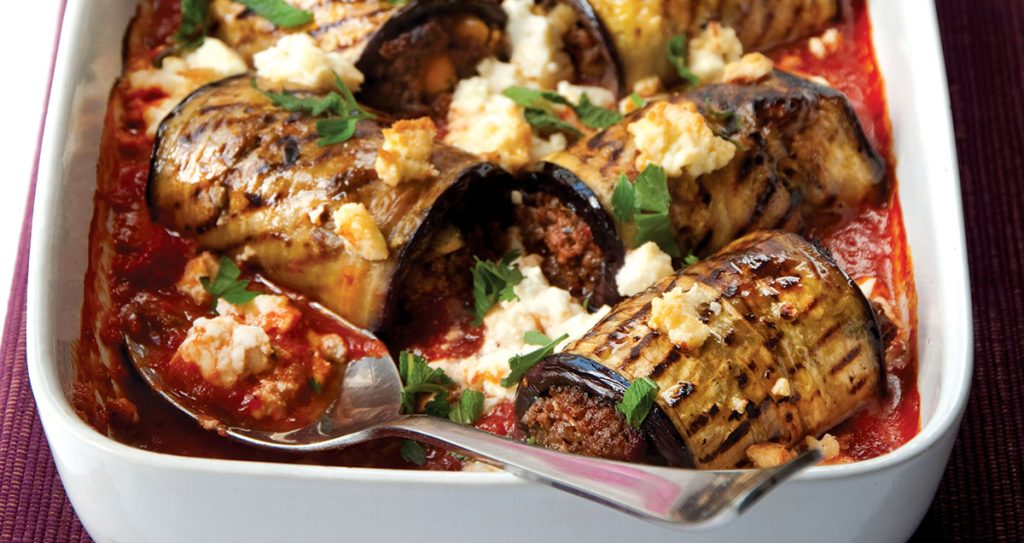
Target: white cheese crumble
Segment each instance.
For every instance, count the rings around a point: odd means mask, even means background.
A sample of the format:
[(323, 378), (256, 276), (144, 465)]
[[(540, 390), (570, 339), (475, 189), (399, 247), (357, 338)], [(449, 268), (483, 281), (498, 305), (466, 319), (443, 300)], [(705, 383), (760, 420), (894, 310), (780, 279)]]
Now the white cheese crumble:
[(207, 306), (211, 301), (210, 294), (204, 289), (200, 281), (201, 277), (216, 278), (220, 268), (219, 261), (212, 253), (204, 252), (187, 262), (182, 276), (176, 284), (176, 288), (181, 292), (187, 295), (198, 304)]
[(205, 380), (220, 387), (228, 388), (247, 376), (260, 373), (270, 368), (270, 357), (272, 349), (267, 333), (260, 327), (243, 324), (229, 316), (220, 316), (212, 318), (200, 318), (195, 321), (177, 352), (183, 361), (196, 365)]
[(789, 398), (792, 394), (792, 388), (789, 380), (785, 378), (779, 378), (774, 384), (770, 392), (773, 397), (778, 398)]
[(743, 47), (734, 29), (723, 26), (717, 22), (713, 21), (707, 24), (706, 28), (689, 42), (688, 61), (688, 68), (704, 83), (720, 82), (725, 72), (726, 65), (739, 59), (743, 53)]
[(841, 35), (837, 29), (833, 28), (827, 30), (820, 36), (813, 37), (808, 40), (808, 49), (812, 55), (819, 59), (823, 59), (830, 54), (834, 53), (839, 47), (841, 43)]
[(438, 171), (431, 162), (434, 141), (437, 134), (436, 126), (430, 118), (423, 117), (418, 119), (397, 121), (389, 128), (383, 129), (383, 142), (375, 162), (375, 170), (382, 181), (393, 187), (404, 181), (416, 181), (438, 175)]
[(241, 305), (232, 304), (223, 299), (218, 299), (217, 310), (218, 314), (235, 318), (244, 324), (257, 326), (266, 331), (276, 331), (280, 334), (291, 329), (301, 317), (301, 313), (290, 301), (286, 296), (278, 295), (258, 295), (251, 302)]
[(723, 81), (727, 83), (745, 84), (749, 84), (757, 82), (765, 78), (771, 74), (774, 68), (772, 60), (760, 53), (751, 53), (743, 56), (740, 60), (731, 63), (726, 66), (724, 70)]
[(572, 78), (573, 69), (570, 58), (563, 50), (563, 42), (562, 37), (576, 21), (576, 12), (566, 4), (560, 2), (545, 15), (538, 15), (533, 12), (534, 0), (505, 0), (501, 6), (508, 16), (506, 31), (512, 50), (510, 62), (519, 68), (523, 76), (543, 88), (553, 88), (558, 81)]
[(557, 83), (556, 92), (575, 104), (579, 104), (585, 93), (592, 104), (602, 108), (609, 109), (616, 105), (616, 99), (614, 94), (610, 91), (601, 87), (581, 85), (575, 85), (567, 81), (561, 81)]
[(372, 216), (362, 203), (349, 203), (344, 204), (333, 213), (332, 218), (335, 224), (335, 233), (341, 237), (347, 250), (367, 260), (375, 261), (386, 260), (389, 254), (387, 243), (383, 235)]
[(806, 437), (805, 442), (808, 449), (817, 448), (821, 449), (823, 454), (823, 459), (827, 461), (832, 460), (839, 456), (841, 449), (839, 441), (833, 436), (827, 433), (819, 440), (811, 436)]
[(692, 102), (676, 103), (658, 102), (645, 111), (642, 117), (627, 127), (639, 152), (636, 162), (637, 169), (641, 170), (649, 164), (655, 164), (665, 169), (669, 177), (679, 177), (684, 171), (694, 178), (721, 168), (730, 162), (735, 155), (736, 147), (728, 141), (715, 135)]
[(668, 335), (670, 342), (686, 350), (694, 350), (700, 348), (712, 333), (712, 329), (700, 319), (698, 311), (701, 305), (713, 302), (716, 296), (712, 290), (696, 283), (687, 288), (679, 287), (651, 300), (651, 313), (647, 322), (650, 327)]
[(134, 89), (143, 89), (156, 88), (162, 90), (166, 96), (147, 107), (143, 114), (147, 127), (147, 135), (154, 136), (161, 121), (189, 94), (203, 85), (217, 80), (246, 72), (248, 68), (245, 62), (239, 54), (216, 38), (207, 37), (201, 46), (183, 57), (171, 56), (164, 58), (159, 68), (145, 69), (132, 72), (128, 75), (128, 83)]
[(673, 273), (672, 261), (670, 256), (662, 251), (655, 242), (648, 242), (628, 252), (623, 265), (616, 275), (616, 280), (618, 293), (623, 296), (631, 296), (645, 290), (660, 279)]
[(484, 75), (460, 81), (454, 93), (448, 115), (448, 133), (443, 141), (448, 144), (477, 155), (483, 159), (494, 162), (507, 170), (516, 170), (530, 162), (533, 137), (530, 125), (525, 121), (523, 109), (508, 98), (500, 94), (507, 86), (491, 83)]
[(514, 399), (516, 387), (503, 387), (500, 382), (510, 372), (509, 359), (514, 356), (529, 353), (539, 346), (525, 344), (524, 336), (527, 332), (538, 331), (553, 339), (567, 333), (569, 337), (557, 346), (557, 350), (586, 333), (611, 310), (606, 305), (592, 315), (565, 290), (550, 285), (540, 267), (540, 257), (528, 254), (517, 261), (525, 278), (513, 288), (519, 300), (500, 302), (485, 315), (484, 322), (485, 332), (483, 344), (477, 353), (462, 359), (439, 359), (430, 362), (445, 369), (446, 373), (462, 386), (484, 392), (486, 411), (503, 401)]
[(288, 34), (280, 38), (275, 45), (254, 55), (253, 60), (258, 77), (275, 85), (306, 90), (326, 90), (335, 88), (335, 73), (352, 92), (358, 90), (364, 80), (364, 76), (343, 54), (336, 52), (328, 53), (319, 47), (313, 37), (306, 33)]

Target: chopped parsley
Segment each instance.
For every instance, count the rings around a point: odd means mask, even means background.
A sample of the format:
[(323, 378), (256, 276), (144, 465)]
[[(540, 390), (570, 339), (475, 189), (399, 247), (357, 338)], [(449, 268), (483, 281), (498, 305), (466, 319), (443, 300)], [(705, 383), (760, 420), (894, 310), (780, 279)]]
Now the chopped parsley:
[(694, 86), (699, 85), (699, 78), (688, 68), (688, 45), (686, 35), (675, 35), (670, 38), (667, 48), (666, 54), (669, 61), (674, 67), (679, 76), (686, 81), (689, 85)]
[(475, 318), (473, 322), (477, 325), (481, 324), (485, 315), (489, 309), (499, 301), (510, 301), (518, 299), (513, 288), (523, 280), (523, 276), (517, 265), (511, 263), (521, 254), (516, 249), (508, 253), (497, 264), (475, 258), (476, 262), (472, 270)]
[(547, 344), (551, 342), (550, 338), (544, 334), (540, 332), (535, 330), (531, 330), (524, 334), (524, 342), (528, 344), (538, 346), (542, 346)]
[[(529, 353), (512, 357), (509, 361), (510, 371), (509, 375), (502, 379), (501, 385), (505, 387), (509, 387), (518, 383), (521, 378), (533, 367), (544, 358), (554, 352), (555, 346), (569, 338), (568, 333), (563, 335), (542, 345), (537, 349)], [(535, 335), (530, 339), (539, 339)], [(524, 340), (529, 341), (525, 336)]]
[(308, 378), (308, 385), (312, 392), (319, 395), (322, 391), (322, 385), (313, 377)]
[(425, 450), (422, 445), (415, 441), (407, 439), (404, 439), (400, 449), (401, 458), (407, 462), (419, 466), (425, 465), (426, 460)]
[(258, 292), (247, 290), (249, 280), (239, 280), (240, 270), (231, 259), (222, 256), (219, 263), (219, 269), (217, 275), (214, 279), (205, 276), (200, 278), (200, 283), (205, 291), (209, 293), (213, 299), (212, 306), (215, 310), (219, 299), (223, 299), (234, 305), (243, 305), (248, 303), (258, 296)]
[(258, 89), (255, 78), (251, 84), (276, 106), (291, 112), (302, 112), (314, 117), (325, 117), (317, 120), (316, 127), (319, 138), (318, 145), (322, 147), (342, 143), (350, 139), (355, 133), (358, 121), (375, 118), (373, 114), (366, 111), (357, 103), (352, 93), (341, 79), (335, 73), (335, 81), (338, 92), (333, 91), (322, 97), (300, 96), (287, 92), (277, 93)]
[(301, 26), (309, 23), (313, 21), (315, 16), (310, 12), (296, 8), (283, 0), (234, 0), (244, 5), (260, 16), (267, 20), (279, 28), (291, 28)]
[(621, 175), (612, 195), (613, 214), (620, 223), (634, 223), (638, 231), (634, 241), (634, 247), (638, 247), (649, 241), (656, 243), (660, 249), (671, 256), (678, 258), (682, 256), (674, 236), (673, 228), (669, 214), (669, 204), (670, 198), (667, 183), (667, 175), (662, 167), (649, 164), (637, 177), (632, 184), (625, 175)]
[(638, 429), (650, 412), (654, 404), (656, 396), (660, 388), (653, 380), (645, 377), (633, 381), (627, 389), (622, 400), (616, 405), (616, 409), (625, 417), (627, 423)]
[(623, 117), (619, 112), (599, 107), (593, 104), (586, 93), (582, 94), (578, 104), (574, 104), (567, 98), (555, 92), (538, 90), (519, 86), (513, 86), (504, 90), (503, 94), (524, 108), (524, 114), (528, 123), (543, 131), (558, 131), (565, 132), (577, 137), (583, 135), (580, 131), (570, 124), (558, 117), (552, 109), (549, 104), (563, 105), (572, 109), (584, 126), (594, 129), (604, 129), (621, 121)]
[(426, 415), (441, 418), (448, 418), (451, 408), (451, 407), (448, 401), (448, 392), (436, 392), (434, 396), (425, 406), (424, 412)]
[(446, 396), (450, 385), (455, 383), (439, 368), (433, 368), (429, 366), (425, 358), (407, 351), (402, 351), (399, 356), (399, 373), (403, 386), (401, 394), (402, 412), (408, 414), (416, 413), (416, 398), (419, 393), (433, 393)]
[(640, 108), (644, 107), (647, 103), (645, 99), (641, 97), (638, 93), (634, 92), (629, 96), (630, 101), (637, 107)]
[(180, 0), (180, 7), (181, 21), (173, 39), (178, 48), (182, 50), (192, 50), (203, 44), (206, 33), (208, 20), (208, 0)]
[(690, 266), (695, 264), (700, 261), (700, 258), (695, 255), (691, 253), (684, 257), (683, 261), (686, 266)]
[(464, 425), (471, 425), (475, 423), (482, 414), (484, 405), (484, 396), (482, 392), (466, 389), (462, 391), (459, 402), (452, 405), (448, 417), (452, 421)]

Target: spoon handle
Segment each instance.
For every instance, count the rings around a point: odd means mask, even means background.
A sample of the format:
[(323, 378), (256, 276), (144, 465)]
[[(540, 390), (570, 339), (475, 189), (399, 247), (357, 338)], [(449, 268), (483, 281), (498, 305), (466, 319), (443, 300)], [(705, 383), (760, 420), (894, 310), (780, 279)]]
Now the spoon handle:
[(542, 483), (609, 506), (645, 519), (670, 523), (677, 526), (710, 526), (724, 523), (742, 512), (766, 493), (794, 474), (821, 461), (821, 452), (816, 449), (809, 450), (788, 463), (772, 469), (715, 471), (687, 470), (617, 462), (561, 453), (494, 435), (434, 417), (410, 416), (376, 427), (379, 434), (410, 438), (455, 450), (526, 479)]

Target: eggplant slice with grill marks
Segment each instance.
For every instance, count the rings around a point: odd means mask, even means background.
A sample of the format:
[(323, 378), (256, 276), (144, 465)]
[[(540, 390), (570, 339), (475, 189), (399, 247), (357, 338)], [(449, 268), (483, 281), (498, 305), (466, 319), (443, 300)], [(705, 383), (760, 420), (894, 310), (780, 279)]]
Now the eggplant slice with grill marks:
[[(669, 179), (670, 215), (677, 243), (684, 254), (710, 255), (744, 234), (759, 230), (772, 229), (801, 232), (811, 227), (832, 225), (864, 205), (884, 204), (889, 194), (885, 163), (869, 143), (849, 102), (840, 92), (778, 70), (764, 82), (750, 85), (728, 84), (708, 85), (667, 99), (673, 103), (693, 103), (716, 135), (734, 142), (738, 148), (733, 159), (721, 169), (693, 178), (684, 171), (680, 177)], [(620, 175), (636, 178), (638, 150), (627, 127), (643, 116), (652, 103), (602, 132), (577, 142), (565, 151), (554, 154), (528, 174), (536, 186), (584, 186), (609, 215), (613, 212), (612, 196)], [(636, 234), (632, 224), (618, 225), (619, 238), (629, 243)]]
[(765, 50), (819, 33), (837, 22), (842, 14), (840, 0), (672, 0), (661, 2), (650, 2), (638, 0), (588, 0), (594, 12), (603, 22), (625, 69), (625, 85), (630, 89), (638, 80), (654, 75), (668, 81), (676, 77), (675, 70), (666, 58), (666, 49), (671, 36), (680, 34), (692, 37), (698, 34), (708, 22), (715, 21), (734, 29), (745, 50)]
[[(211, 7), (214, 34), (249, 59), (256, 53), (273, 45), (281, 37), (292, 32), (309, 32), (323, 50), (343, 52), (367, 78), (358, 94), (359, 100), (379, 110), (402, 117), (430, 116), (440, 121), (445, 117), (452, 93), (459, 80), (473, 76), (480, 61), (489, 57), (508, 58), (509, 46), (505, 31), (507, 17), (499, 2), (484, 0), (414, 0), (409, 2), (320, 0), (307, 2), (299, 6), (314, 13), (315, 21), (306, 26), (290, 29), (277, 28), (245, 7), (229, 0), (213, 0)], [(574, 83), (603, 86), (619, 95), (622, 91), (622, 70), (603, 26), (585, 0), (557, 0), (543, 3), (546, 8), (562, 2), (577, 10), (578, 22), (562, 37), (575, 69)]]
[[(750, 445), (770, 442), (792, 447), (808, 436), (818, 436), (885, 393), (884, 358), (878, 321), (863, 293), (823, 249), (792, 233), (758, 232), (736, 241), (720, 253), (667, 278), (646, 291), (619, 304), (585, 336), (534, 367), (520, 382), (515, 405), (519, 428), (540, 444), (567, 451), (625, 460), (654, 461), (676, 466), (718, 470), (747, 466), (746, 450)], [(678, 288), (702, 300), (690, 309), (709, 335), (688, 348), (674, 345), (667, 334), (649, 324), (654, 299)], [(615, 439), (601, 433), (598, 423), (622, 418), (614, 411), (631, 379), (651, 378), (661, 386), (654, 408), (638, 430), (627, 430), (645, 438), (639, 445), (627, 436)]]

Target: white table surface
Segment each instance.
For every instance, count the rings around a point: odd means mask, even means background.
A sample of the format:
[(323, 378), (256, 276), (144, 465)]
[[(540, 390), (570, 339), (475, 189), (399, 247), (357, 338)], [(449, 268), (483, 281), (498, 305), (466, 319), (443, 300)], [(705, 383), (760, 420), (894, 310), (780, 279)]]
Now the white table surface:
[(6, 168), (2, 180), (4, 190), (0, 196), (0, 314), (6, 320), (6, 311), (23, 218), (38, 145), (53, 52), (62, 2), (58, 0), (31, 0), (19, 3), (10, 15), (15, 16), (0, 34), (0, 65), (6, 80), (0, 89), (3, 106), (3, 122), (0, 128), (0, 163)]

